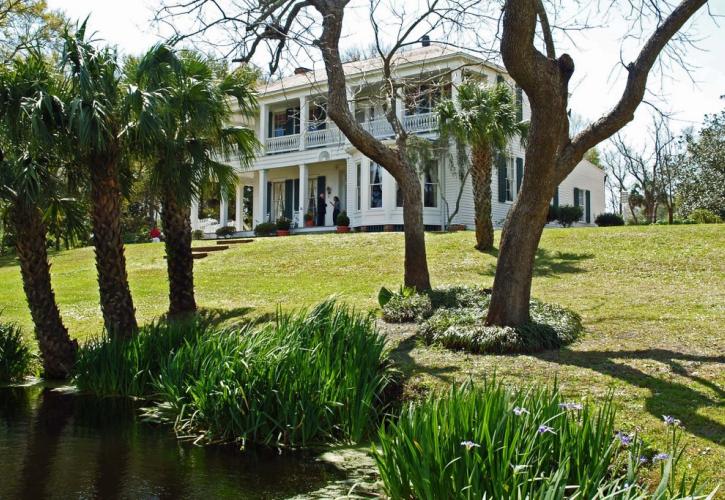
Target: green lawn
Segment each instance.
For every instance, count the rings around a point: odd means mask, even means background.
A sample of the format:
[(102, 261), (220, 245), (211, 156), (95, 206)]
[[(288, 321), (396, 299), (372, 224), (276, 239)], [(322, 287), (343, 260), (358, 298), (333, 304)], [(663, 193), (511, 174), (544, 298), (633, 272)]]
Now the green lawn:
[[(551, 382), (557, 377), (564, 391), (573, 398), (585, 397), (600, 398), (612, 390), (621, 409), (619, 419), (622, 430), (638, 430), (655, 442), (663, 435), (662, 414), (670, 414), (682, 420), (687, 429), (688, 457), (694, 469), (703, 470), (708, 477), (725, 481), (725, 272), (725, 225), (547, 229), (542, 239), (533, 288), (536, 297), (570, 307), (582, 315), (587, 332), (583, 339), (566, 349), (533, 356), (474, 356), (421, 346), (411, 339), (411, 328), (390, 328), (391, 339), (398, 344), (396, 356), (409, 376), (407, 391), (411, 393), (495, 371), (512, 383)], [(402, 278), (402, 234), (321, 235), (263, 239), (211, 255), (195, 264), (198, 303), (203, 307), (224, 310), (232, 317), (272, 312), (278, 305), (287, 308), (310, 305), (333, 293), (361, 308), (375, 308), (377, 291), (382, 284), (397, 288)], [(99, 333), (101, 326), (92, 248), (86, 248), (52, 255), (54, 285), (63, 316), (73, 335), (82, 339)], [(495, 257), (473, 251), (473, 233), (428, 234), (429, 261), (434, 285), (461, 283), (492, 284)], [(161, 314), (168, 305), (162, 244), (145, 244), (127, 246), (128, 271), (139, 320), (144, 323)], [(15, 320), (30, 331), (31, 323), (24, 300), (17, 264), (8, 258), (0, 261), (0, 303), (4, 320)]]

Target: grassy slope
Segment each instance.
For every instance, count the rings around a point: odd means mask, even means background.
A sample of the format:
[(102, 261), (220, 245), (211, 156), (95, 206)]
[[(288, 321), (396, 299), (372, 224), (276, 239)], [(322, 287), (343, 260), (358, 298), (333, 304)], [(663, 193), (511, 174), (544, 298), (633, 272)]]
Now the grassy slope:
[[(725, 369), (725, 225), (705, 225), (545, 230), (534, 279), (534, 296), (576, 309), (582, 316), (588, 335), (569, 349), (532, 356), (473, 356), (422, 347), (404, 337), (397, 354), (411, 378), (410, 391), (496, 371), (513, 382), (552, 381), (556, 375), (565, 392), (574, 397), (603, 397), (611, 387), (621, 408), (620, 423), (623, 430), (638, 429), (654, 439), (661, 434), (661, 414), (672, 414), (682, 420), (689, 430), (689, 454), (695, 469), (705, 469), (707, 476), (723, 478), (725, 466)], [(263, 239), (219, 253), (196, 263), (197, 295), (200, 306), (231, 311), (229, 316), (273, 311), (278, 303), (286, 307), (306, 306), (334, 292), (361, 308), (375, 308), (377, 291), (381, 285), (397, 286), (401, 281), (402, 234), (331, 235)], [(82, 339), (98, 333), (101, 326), (92, 250), (88, 248), (53, 255), (53, 280), (64, 319), (74, 335)], [(434, 284), (492, 283), (495, 257), (472, 250), (473, 234), (428, 234), (429, 259)], [(163, 245), (154, 244), (127, 246), (128, 271), (140, 322), (144, 322), (162, 313), (167, 305)], [(0, 260), (0, 306), (5, 320), (16, 320), (27, 329), (31, 328), (17, 267), (10, 259)]]

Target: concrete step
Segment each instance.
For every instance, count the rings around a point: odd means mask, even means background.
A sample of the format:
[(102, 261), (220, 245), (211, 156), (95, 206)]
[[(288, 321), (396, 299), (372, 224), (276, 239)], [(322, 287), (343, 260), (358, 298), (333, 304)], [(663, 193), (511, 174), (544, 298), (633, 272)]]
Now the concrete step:
[(200, 252), (213, 252), (222, 251), (228, 249), (229, 247), (225, 245), (218, 245), (216, 246), (202, 246), (192, 247), (192, 251), (193, 253)]
[(250, 243), (254, 241), (254, 239), (242, 239), (226, 240), (222, 239), (224, 240), (219, 240), (215, 243), (218, 245), (226, 245), (243, 244)]

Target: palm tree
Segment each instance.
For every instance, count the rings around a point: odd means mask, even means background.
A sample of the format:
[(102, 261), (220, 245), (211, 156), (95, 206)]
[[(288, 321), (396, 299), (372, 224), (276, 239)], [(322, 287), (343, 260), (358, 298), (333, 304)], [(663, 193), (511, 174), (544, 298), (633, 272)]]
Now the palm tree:
[(90, 182), (91, 217), (100, 295), (100, 303), (106, 329), (111, 336), (130, 337), (137, 329), (134, 306), (128, 282), (120, 222), (122, 187), (122, 180), (128, 173), (128, 166), (125, 162), (126, 119), (122, 114), (127, 93), (120, 83), (121, 75), (115, 51), (109, 48), (97, 49), (92, 42), (85, 39), (86, 22), (82, 22), (74, 33), (65, 32), (62, 68), (66, 71), (70, 84), (70, 98), (67, 104), (68, 129), (77, 153), (76, 162)]
[(491, 87), (474, 82), (468, 82), (459, 86), (456, 102), (449, 100), (443, 101), (437, 108), (442, 136), (451, 135), (471, 146), (471, 175), (473, 187), (476, 234), (476, 250), (485, 251), (493, 248), (493, 228), (491, 212), (491, 187), (493, 156), (495, 151), (502, 152), (510, 140), (518, 135), (524, 137), (526, 129), (526, 124), (517, 120), (517, 110), (515, 100), (509, 88), (503, 82)]
[(14, 60), (9, 70), (0, 75), (0, 193), (0, 198), (3, 202), (5, 224), (14, 232), (16, 250), (20, 265), (24, 289), (33, 321), (43, 363), (45, 378), (67, 378), (75, 361), (77, 342), (70, 339), (55, 300), (47, 253), (46, 228), (43, 209), (60, 199), (66, 194), (55, 173), (59, 160), (55, 153), (58, 133), (62, 126), (62, 101), (56, 96), (58, 79), (38, 53), (31, 53), (27, 58)]
[[(237, 182), (236, 170), (228, 163), (233, 157), (244, 169), (253, 159), (259, 143), (250, 128), (230, 125), (233, 113), (231, 103), (235, 101), (242, 116), (252, 117), (256, 106), (256, 96), (253, 91), (254, 75), (244, 68), (230, 73), (199, 54), (189, 51), (176, 51), (165, 45), (156, 45), (136, 64), (130, 64), (127, 72), (130, 82), (148, 97), (131, 100), (139, 125), (134, 128), (138, 133), (134, 140), (150, 166), (150, 185), (161, 201), (169, 284), (169, 317), (177, 317), (193, 313), (197, 308), (194, 293), (190, 216), (192, 198), (200, 195), (203, 186), (212, 182), (224, 189), (231, 189)], [(141, 105), (153, 101), (152, 107)]]

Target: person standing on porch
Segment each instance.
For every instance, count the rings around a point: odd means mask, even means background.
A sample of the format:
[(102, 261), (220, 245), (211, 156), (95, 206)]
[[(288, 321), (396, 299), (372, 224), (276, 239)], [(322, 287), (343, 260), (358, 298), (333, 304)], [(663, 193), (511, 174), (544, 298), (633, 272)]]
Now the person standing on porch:
[(325, 226), (326, 206), (326, 201), (324, 193), (320, 193), (317, 202), (317, 221), (316, 226)]
[(338, 196), (334, 196), (333, 200), (334, 200), (331, 204), (333, 207), (333, 225), (336, 225), (338, 216), (340, 213), (341, 205), (340, 200)]

